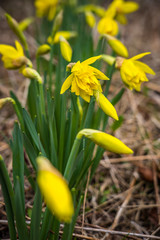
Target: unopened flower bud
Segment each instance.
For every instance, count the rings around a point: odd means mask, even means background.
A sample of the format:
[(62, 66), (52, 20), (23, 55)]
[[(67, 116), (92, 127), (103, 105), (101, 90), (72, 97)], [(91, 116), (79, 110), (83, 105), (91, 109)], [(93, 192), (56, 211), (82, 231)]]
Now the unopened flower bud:
[(16, 104), (15, 103), (14, 99), (10, 97), (5, 97), (7, 98), (1, 98), (0, 101), (0, 110), (7, 102), (11, 102), (12, 104)]
[(37, 49), (36, 56), (39, 56), (47, 54), (49, 52), (50, 52), (51, 49), (49, 45), (48, 44), (44, 44), (42, 45)]
[(27, 67), (28, 68), (24, 68), (22, 71), (22, 74), (26, 77), (28, 78), (37, 80), (41, 85), (42, 83), (42, 79), (38, 72), (34, 69)]

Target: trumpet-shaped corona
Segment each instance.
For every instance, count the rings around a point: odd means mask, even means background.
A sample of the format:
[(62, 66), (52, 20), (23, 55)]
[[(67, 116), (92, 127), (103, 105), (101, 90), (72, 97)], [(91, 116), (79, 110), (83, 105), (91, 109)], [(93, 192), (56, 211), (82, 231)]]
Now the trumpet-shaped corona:
[(73, 204), (71, 193), (68, 187), (68, 185), (66, 181), (58, 170), (52, 166), (52, 164), (46, 158), (42, 157), (38, 157), (37, 159), (38, 169), (37, 181), (41, 192), (48, 207), (53, 214), (57, 216), (57, 218), (61, 221), (68, 222), (68, 224), (71, 220), (74, 213), (74, 209)]
[(36, 13), (38, 17), (40, 17), (47, 16), (47, 17), (49, 21), (53, 20), (53, 19), (55, 15), (58, 2), (58, 0), (35, 0)]
[(120, 154), (131, 154), (134, 152), (121, 141), (115, 137), (104, 132), (98, 131), (99, 130), (89, 129), (83, 129), (78, 133), (77, 138), (80, 139), (84, 136), (90, 139), (95, 143), (100, 146), (109, 151)]
[(22, 47), (18, 41), (15, 41), (15, 44), (16, 48), (13, 47), (13, 46), (2, 44), (0, 44), (0, 54), (2, 54), (2, 60), (4, 64), (4, 67), (8, 69), (18, 69), (25, 65), (32, 67), (32, 64), (29, 59), (24, 56), (23, 48)]
[[(61, 91), (60, 93), (63, 94), (71, 85), (71, 92), (74, 92), (77, 96), (81, 96), (85, 101), (90, 102), (90, 98), (91, 96), (95, 96), (96, 100), (97, 101), (99, 105), (105, 113), (117, 120), (118, 118), (116, 111), (114, 108), (111, 103), (107, 103), (110, 101), (106, 100), (103, 104), (102, 102), (102, 98), (105, 99), (105, 97), (103, 94), (103, 98), (101, 94), (102, 90), (100, 83), (98, 79), (105, 80), (109, 80), (107, 76), (105, 76), (102, 72), (95, 68), (89, 65), (93, 63), (100, 58), (101, 58), (101, 55), (99, 56), (92, 57), (82, 62), (79, 61), (72, 66), (71, 73), (65, 81), (62, 86)], [(107, 108), (111, 108), (107, 110)]]
[(100, 34), (107, 34), (113, 36), (117, 35), (118, 33), (118, 26), (117, 22), (113, 19), (108, 17), (105, 17), (101, 19), (98, 24), (97, 29)]
[(120, 71), (121, 77), (124, 83), (130, 90), (134, 89), (138, 91), (140, 91), (142, 82), (148, 81), (148, 79), (146, 75), (146, 73), (150, 74), (155, 75), (155, 73), (148, 65), (137, 60), (145, 56), (146, 55), (150, 54), (150, 52), (146, 52), (135, 56), (129, 59), (126, 59), (118, 57), (116, 60), (116, 67), (121, 70)]

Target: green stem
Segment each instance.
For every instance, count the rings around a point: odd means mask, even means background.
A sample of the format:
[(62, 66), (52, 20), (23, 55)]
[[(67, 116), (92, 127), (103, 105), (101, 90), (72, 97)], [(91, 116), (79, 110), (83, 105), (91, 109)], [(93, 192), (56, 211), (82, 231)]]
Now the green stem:
[(79, 148), (81, 140), (81, 138), (77, 138), (76, 136), (76, 138), (73, 145), (70, 155), (68, 159), (64, 174), (64, 178), (69, 181), (73, 172), (73, 167), (76, 160), (76, 158)]
[(54, 48), (52, 44), (51, 47), (50, 55), (49, 68), (49, 90), (51, 94), (52, 92), (52, 76), (53, 64), (53, 60)]

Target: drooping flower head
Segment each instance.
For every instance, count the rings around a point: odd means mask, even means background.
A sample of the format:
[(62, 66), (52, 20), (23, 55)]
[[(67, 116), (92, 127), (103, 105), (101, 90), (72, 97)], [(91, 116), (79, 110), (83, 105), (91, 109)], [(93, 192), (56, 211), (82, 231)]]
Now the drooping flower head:
[(8, 69), (18, 69), (24, 66), (24, 65), (28, 65), (28, 66), (32, 67), (32, 64), (29, 59), (24, 56), (23, 48), (22, 47), (18, 41), (15, 41), (15, 44), (16, 48), (13, 47), (13, 46), (2, 44), (0, 44), (0, 54), (2, 54), (2, 60), (4, 64), (4, 67)]
[(35, 0), (36, 13), (38, 17), (40, 17), (47, 16), (47, 17), (49, 21), (53, 20), (54, 17), (56, 12), (56, 8), (58, 3), (58, 0)]
[(74, 211), (73, 203), (71, 193), (69, 189), (68, 185), (66, 181), (58, 170), (52, 166), (52, 164), (46, 158), (42, 157), (38, 157), (37, 160), (38, 168), (38, 172), (37, 181), (41, 192), (48, 207), (54, 215), (56, 215), (59, 220), (62, 221), (70, 223), (69, 222), (71, 221)]
[(98, 80), (99, 79), (104, 80), (108, 80), (108, 77), (103, 74), (102, 72), (95, 68), (89, 65), (91, 64), (101, 57), (102, 56), (95, 56), (97, 57), (92, 57), (82, 62), (78, 61), (78, 62), (74, 64), (71, 70), (71, 74), (65, 81), (61, 89), (61, 94), (63, 94), (71, 85), (71, 92), (76, 92), (74, 93), (78, 96), (81, 96), (85, 101), (90, 102), (90, 97), (94, 95), (94, 91), (98, 91), (102, 92), (101, 86)]
[(90, 102), (91, 95), (92, 96), (94, 96), (98, 104), (106, 114), (112, 117), (117, 120), (118, 118), (116, 111), (112, 104), (110, 103), (102, 93), (102, 89), (100, 83), (98, 79), (105, 80), (109, 80), (109, 78), (100, 71), (93, 67), (89, 65), (95, 62), (95, 61), (101, 58), (101, 56), (96, 56), (88, 59), (82, 62), (78, 61), (77, 63), (71, 64), (72, 66), (71, 73), (65, 81), (62, 86), (61, 91), (60, 93), (63, 94), (71, 85), (71, 92), (73, 92), (78, 96), (82, 97), (85, 101)]
[(146, 53), (139, 54), (129, 59), (125, 59), (120, 57), (117, 57), (116, 62), (116, 67), (121, 70), (120, 71), (121, 77), (124, 83), (130, 90), (134, 89), (138, 91), (140, 91), (142, 82), (148, 81), (148, 79), (146, 75), (146, 73), (155, 75), (155, 73), (148, 65), (142, 62), (138, 61), (137, 60), (145, 56), (146, 55), (150, 54), (150, 52), (146, 52)]

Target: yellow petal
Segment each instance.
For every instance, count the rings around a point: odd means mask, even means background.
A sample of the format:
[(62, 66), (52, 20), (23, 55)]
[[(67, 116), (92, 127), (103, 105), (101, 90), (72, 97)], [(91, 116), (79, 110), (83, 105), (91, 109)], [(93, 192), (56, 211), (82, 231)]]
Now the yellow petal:
[(56, 11), (56, 6), (54, 5), (55, 6), (51, 6), (48, 13), (48, 20), (51, 21), (52, 21), (55, 15)]
[(128, 51), (127, 49), (122, 42), (112, 36), (107, 35), (109, 34), (105, 34), (102, 36), (106, 37), (106, 38), (108, 42), (108, 43), (111, 47), (116, 53), (116, 54), (126, 58), (128, 57)]
[(66, 61), (70, 62), (72, 57), (72, 49), (68, 42), (66, 41), (64, 37), (60, 36), (60, 45), (61, 53), (63, 57)]
[(93, 12), (87, 11), (85, 12), (86, 20), (87, 24), (92, 28), (95, 26), (96, 20), (93, 14), (91, 13)]
[(63, 94), (71, 85), (73, 78), (73, 74), (70, 74), (64, 82), (61, 88), (60, 94)]
[(105, 114), (106, 114), (111, 117), (115, 119), (116, 120), (118, 120), (118, 116), (116, 111), (114, 107), (102, 93), (98, 91), (96, 91), (95, 90), (94, 95), (96, 99), (96, 101)]
[(71, 220), (74, 212), (72, 197), (66, 181), (58, 170), (53, 167), (52, 165), (46, 158), (42, 157), (38, 157), (37, 160), (38, 168), (38, 172), (37, 181), (41, 192), (44, 197), (44, 199), (51, 212), (57, 216), (60, 221), (68, 222), (68, 224)]
[(122, 10), (124, 14), (128, 14), (133, 12), (137, 10), (138, 10), (139, 6), (139, 4), (131, 1), (126, 2), (124, 3), (122, 8), (124, 8)]
[(29, 17), (27, 18), (26, 18), (19, 23), (18, 25), (20, 30), (23, 31), (34, 21), (34, 18), (30, 17)]
[(125, 24), (123, 25), (127, 24), (127, 20), (126, 16), (122, 13), (119, 13), (118, 15), (117, 13), (116, 20), (122, 24)]
[(80, 89), (80, 94), (81, 98), (83, 98), (86, 102), (90, 102), (90, 95), (85, 93), (85, 91), (81, 90)]
[(11, 46), (3, 44), (0, 44), (0, 54), (7, 56), (11, 58), (15, 58), (17, 56), (17, 52), (15, 48)]
[(17, 51), (19, 56), (24, 56), (23, 48), (22, 47), (20, 43), (16, 40), (15, 43), (15, 47), (16, 45)]
[(101, 58), (101, 55), (97, 56), (96, 56), (89, 58), (86, 60), (80, 63), (83, 64), (89, 65), (93, 63), (97, 60)]
[(145, 72), (150, 74), (155, 75), (155, 72), (146, 64), (142, 62), (138, 61), (134, 61), (134, 65), (135, 65)]
[(137, 60), (144, 57), (145, 56), (151, 54), (151, 52), (144, 52), (146, 53), (142, 53), (135, 56), (129, 59), (132, 60)]
[(91, 66), (87, 67), (92, 70), (95, 74), (96, 78), (97, 78), (101, 80), (109, 80), (109, 78), (103, 73), (99, 70)]
[(78, 135), (78, 138), (81, 138), (81, 136), (84, 136), (90, 139), (95, 143), (100, 146), (109, 151), (120, 154), (132, 154), (133, 152), (130, 148), (126, 146), (123, 142), (116, 138), (110, 135), (100, 131), (91, 129), (84, 129), (80, 131)]

